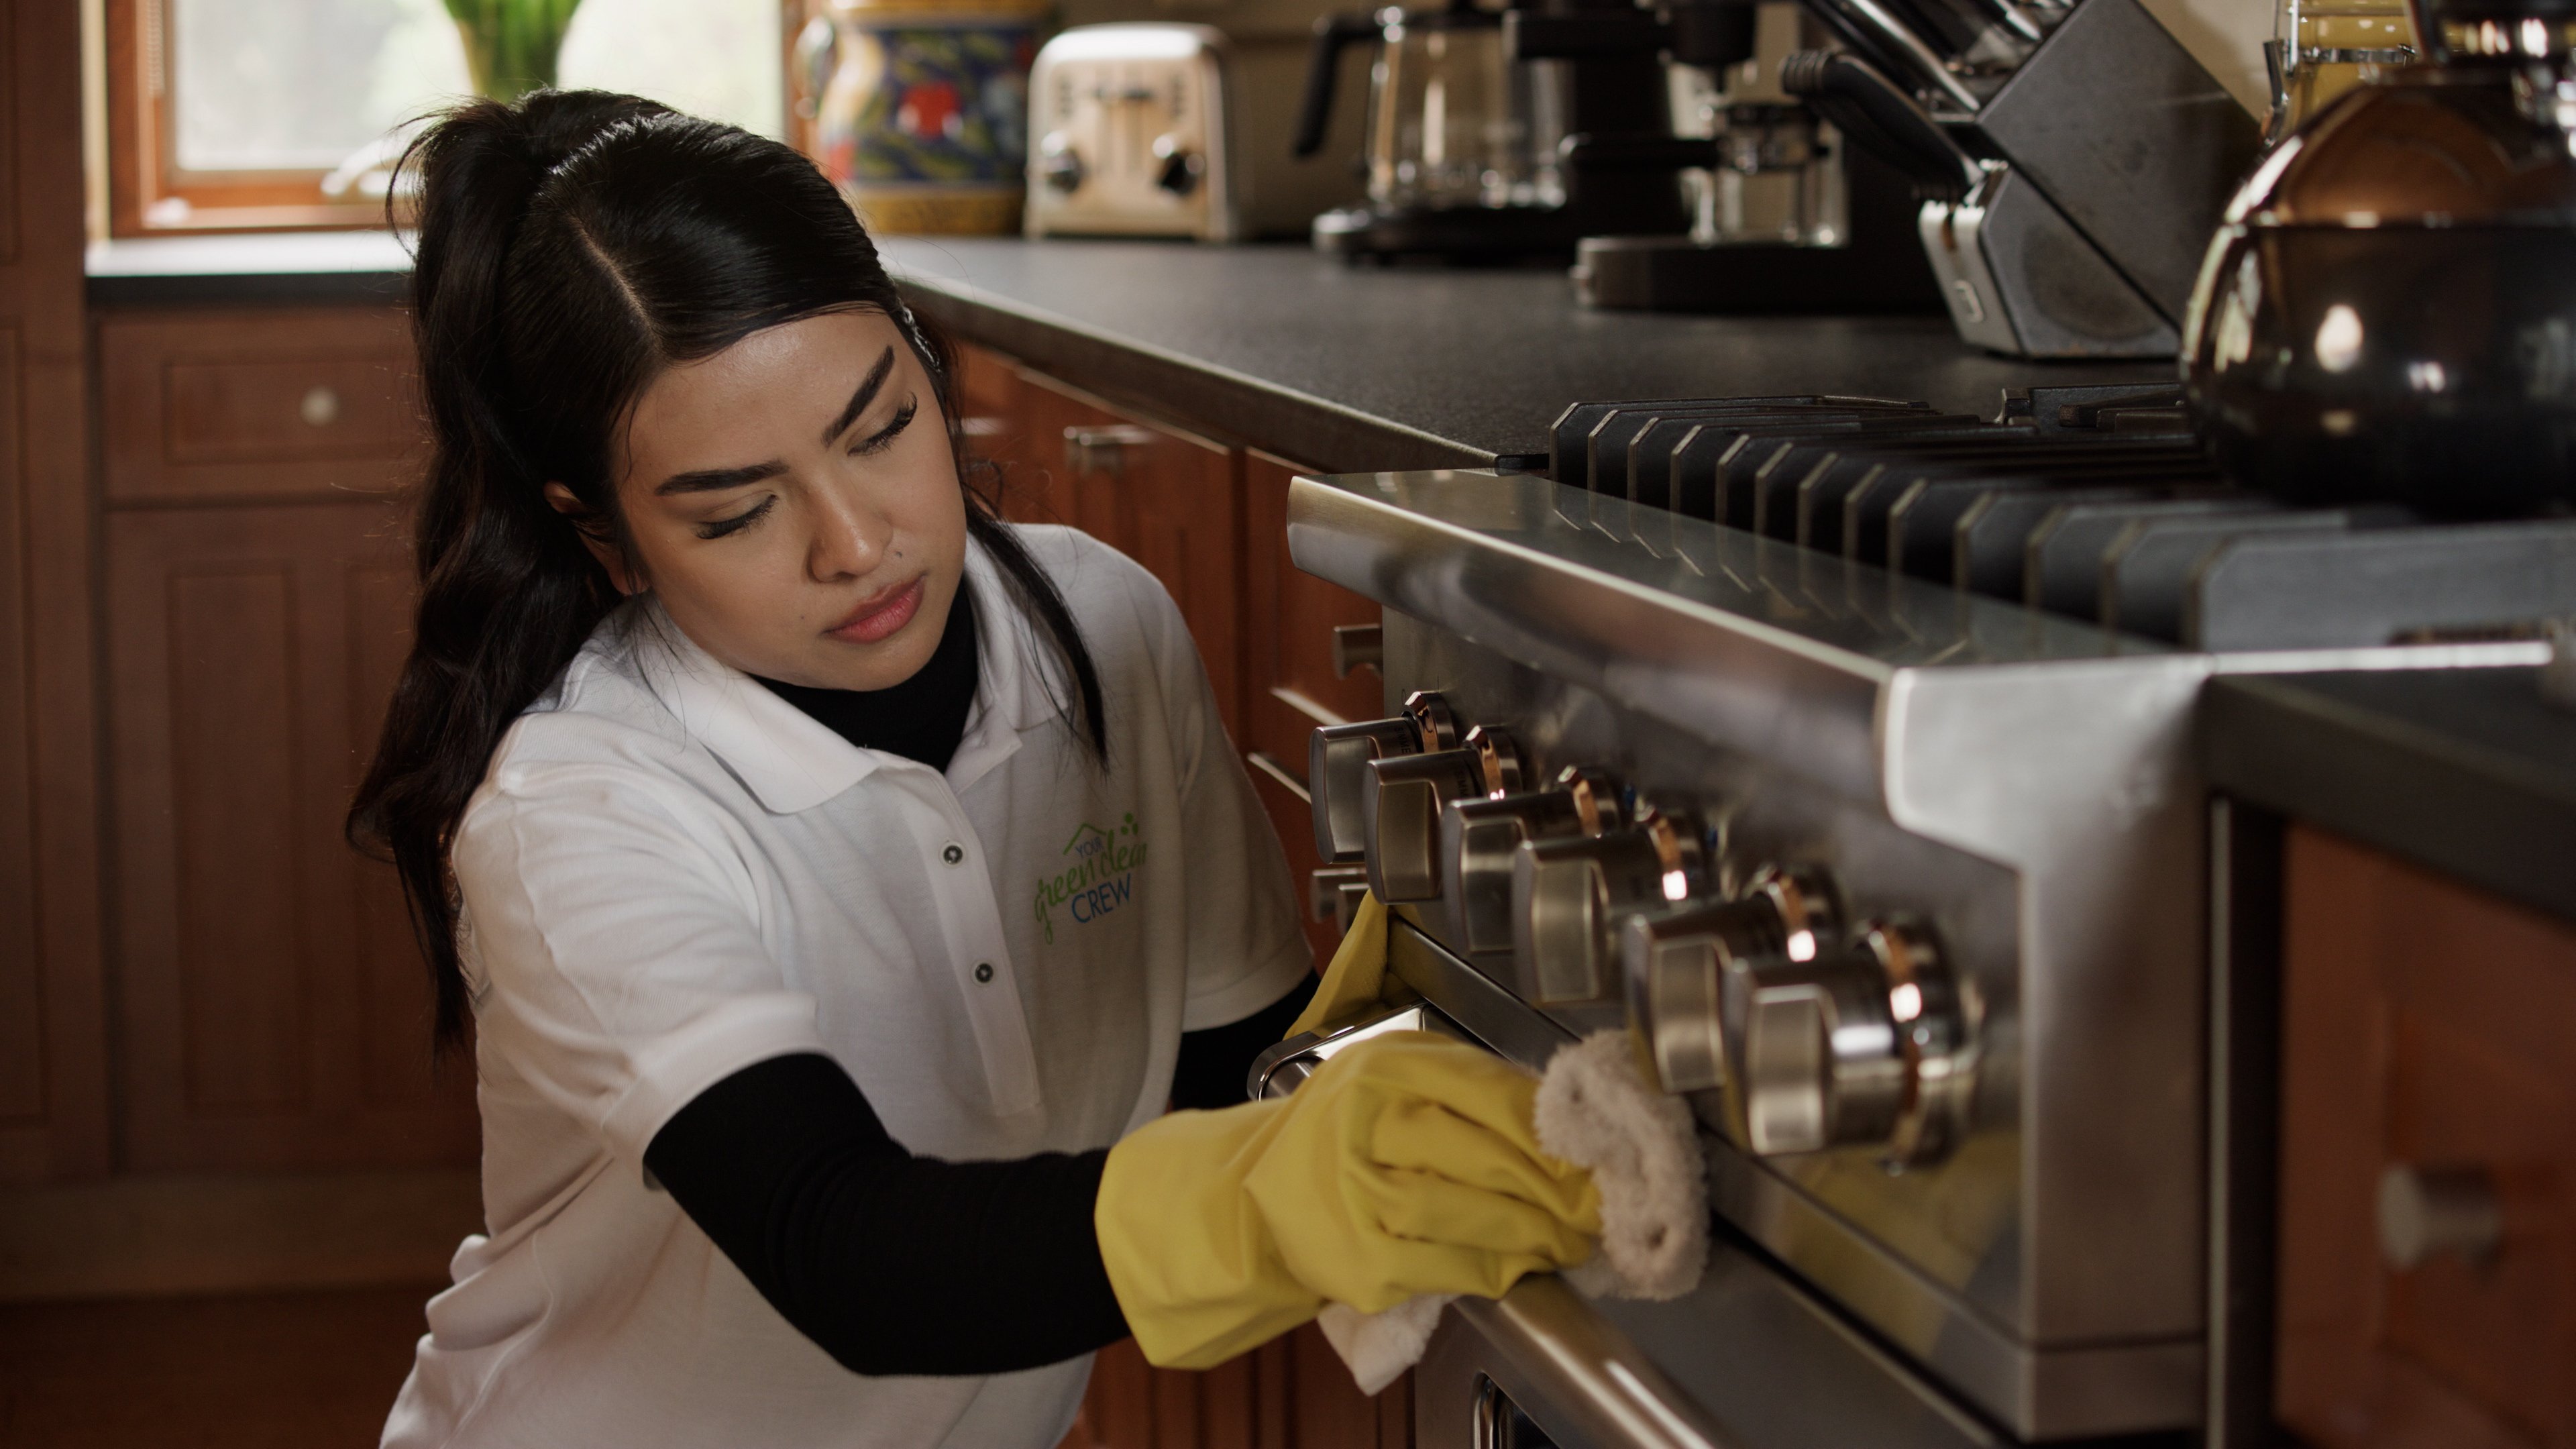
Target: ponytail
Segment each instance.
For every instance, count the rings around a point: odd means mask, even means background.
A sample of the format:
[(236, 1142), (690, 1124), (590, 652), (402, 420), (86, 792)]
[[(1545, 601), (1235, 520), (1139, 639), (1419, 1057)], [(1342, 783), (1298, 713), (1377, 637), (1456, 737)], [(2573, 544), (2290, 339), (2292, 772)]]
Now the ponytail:
[[(1106, 761), (1105, 715), (1096, 668), (1061, 595), (968, 477), (950, 344), (912, 319), (857, 219), (809, 161), (782, 145), (635, 98), (598, 92), (538, 92), (515, 105), (479, 100), (450, 111), (406, 152), (399, 169), (420, 183), (412, 313), (433, 452), (416, 504), (414, 551), (420, 587), (413, 642), (346, 827), (353, 844), (391, 855), (433, 980), (437, 1044), (461, 1042), (471, 1009), (456, 940), (459, 906), (447, 857), (454, 833), (502, 735), (556, 680), (621, 596), (583, 539), (621, 540), (611, 469), (613, 432), (653, 377), (672, 364), (709, 356), (760, 329), (835, 310), (872, 309), (898, 319), (929, 367), (959, 461), (970, 535), (984, 546), (1061, 661), (1074, 688), (1057, 705), (1100, 761)], [(547, 482), (563, 483), (582, 509), (569, 519), (545, 500)]]

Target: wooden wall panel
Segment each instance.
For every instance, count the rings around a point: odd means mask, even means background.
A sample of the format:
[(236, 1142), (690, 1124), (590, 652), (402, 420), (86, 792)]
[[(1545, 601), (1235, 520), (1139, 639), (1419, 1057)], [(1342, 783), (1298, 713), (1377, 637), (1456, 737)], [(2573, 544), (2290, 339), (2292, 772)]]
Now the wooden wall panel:
[(373, 504), (327, 504), (194, 510), (144, 509), (111, 514), (108, 650), (116, 707), (112, 718), (121, 1019), (127, 1044), (119, 1076), (128, 1165), (139, 1170), (225, 1171), (470, 1164), (477, 1140), (468, 1066), (430, 1073), (426, 977), (385, 866), (359, 858), (343, 841), (341, 823), (404, 645), (411, 589), (390, 510)]
[(0, 1054), (14, 1059), (0, 1075), (0, 1181), (77, 1177), (106, 1172), (110, 1162), (101, 925), (92, 501), (87, 485), (86, 335), (84, 313), (79, 7), (56, 0), (0, 0), (0, 520), (0, 717), (0, 941)]

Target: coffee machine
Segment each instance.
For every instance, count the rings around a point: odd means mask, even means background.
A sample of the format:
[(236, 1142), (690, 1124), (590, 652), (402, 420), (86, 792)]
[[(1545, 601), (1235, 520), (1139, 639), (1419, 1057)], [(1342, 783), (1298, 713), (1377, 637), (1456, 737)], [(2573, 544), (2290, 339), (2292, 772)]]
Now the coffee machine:
[(1673, 171), (1592, 165), (1568, 143), (1581, 136), (1633, 148), (1671, 140), (1661, 71), (1652, 46), (1596, 47), (1552, 58), (1517, 54), (1511, 40), (1518, 22), (1537, 15), (1583, 30), (1617, 30), (1625, 16), (1640, 13), (1626, 0), (1534, 0), (1528, 8), (1486, 9), (1469, 0), (1454, 0), (1440, 8), (1387, 7), (1318, 21), (1294, 152), (1312, 156), (1323, 146), (1345, 52), (1366, 46), (1373, 59), (1364, 158), (1367, 201), (1317, 217), (1312, 234), (1317, 249), (1355, 259), (1429, 258), (1469, 261), (1568, 257), (1578, 237), (1606, 230), (1680, 235), (1689, 224)]

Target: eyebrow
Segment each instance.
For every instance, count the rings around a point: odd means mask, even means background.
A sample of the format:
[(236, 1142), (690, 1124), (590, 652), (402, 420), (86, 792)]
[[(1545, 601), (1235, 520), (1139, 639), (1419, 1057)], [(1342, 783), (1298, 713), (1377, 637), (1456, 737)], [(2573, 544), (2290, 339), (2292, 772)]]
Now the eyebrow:
[(657, 496), (718, 491), (744, 486), (783, 474), (788, 468), (783, 461), (774, 460), (763, 463), (730, 468), (699, 470), (673, 474), (654, 489)]
[[(787, 472), (787, 465), (778, 459), (762, 463), (729, 468), (695, 470), (671, 475), (655, 488), (656, 496), (722, 491), (763, 481)], [(826, 446), (845, 433), (882, 389), (894, 366), (894, 349), (889, 345), (857, 386), (841, 413), (821, 437)]]
[(840, 414), (822, 436), (822, 443), (827, 446), (846, 432), (879, 392), (890, 375), (894, 362), (894, 350), (890, 344), (858, 385)]

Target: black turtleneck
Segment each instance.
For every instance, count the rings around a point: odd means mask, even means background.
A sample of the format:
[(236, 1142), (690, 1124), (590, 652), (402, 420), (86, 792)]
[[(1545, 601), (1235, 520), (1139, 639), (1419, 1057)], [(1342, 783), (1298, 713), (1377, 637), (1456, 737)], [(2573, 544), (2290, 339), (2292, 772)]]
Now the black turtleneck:
[[(645, 1152), (654, 1179), (790, 1323), (851, 1371), (868, 1374), (991, 1374), (1058, 1361), (1122, 1337), (1127, 1330), (1093, 1237), (1092, 1212), (1106, 1150), (958, 1163), (913, 1155), (893, 1139), (847, 1071), (829, 1057), (804, 1053), (756, 1063), (709, 1087), (662, 1126)], [(961, 585), (936, 652), (912, 678), (877, 692), (817, 690), (764, 679), (762, 683), (857, 746), (888, 751), (945, 771), (961, 741), (978, 683), (977, 633), (969, 594)], [(1175, 1107), (1208, 1108), (1241, 1101), (1248, 1062), (1292, 1022), (1314, 989), (1311, 981), (1244, 1021), (1183, 1035), (1171, 1094)]]
[(858, 747), (885, 751), (945, 771), (961, 741), (979, 680), (979, 650), (971, 591), (961, 578), (942, 636), (931, 658), (912, 677), (884, 689), (868, 691), (821, 689), (760, 678), (762, 684)]

